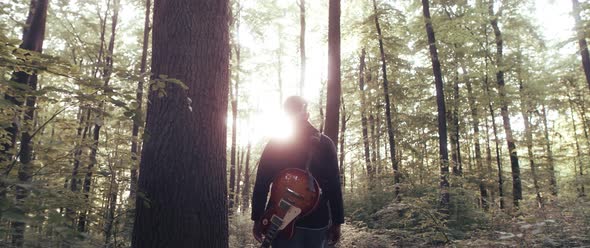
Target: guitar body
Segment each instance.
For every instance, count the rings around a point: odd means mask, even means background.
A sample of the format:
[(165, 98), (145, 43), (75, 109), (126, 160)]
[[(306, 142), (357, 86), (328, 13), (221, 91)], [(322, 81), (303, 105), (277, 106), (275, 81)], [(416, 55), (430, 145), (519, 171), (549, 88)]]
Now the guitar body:
[(261, 218), (261, 229), (265, 237), (261, 247), (269, 247), (273, 239), (279, 235), (284, 238), (289, 239), (293, 237), (294, 233), (294, 225), (296, 220), (308, 214), (313, 211), (319, 202), (321, 194), (321, 190), (317, 182), (307, 171), (294, 168), (290, 168), (281, 171), (273, 180), (268, 208)]

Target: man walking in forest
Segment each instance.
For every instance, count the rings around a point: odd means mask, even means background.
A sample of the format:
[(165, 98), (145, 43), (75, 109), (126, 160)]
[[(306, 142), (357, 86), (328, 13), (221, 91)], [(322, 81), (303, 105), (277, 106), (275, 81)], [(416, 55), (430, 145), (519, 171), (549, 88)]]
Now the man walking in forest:
[[(322, 193), (317, 207), (309, 214), (296, 220), (294, 237), (290, 239), (283, 238), (279, 235), (272, 243), (272, 248), (321, 248), (336, 244), (340, 238), (340, 226), (344, 221), (342, 195), (336, 149), (334, 144), (330, 138), (322, 134), (308, 122), (309, 114), (307, 110), (307, 102), (300, 96), (290, 96), (284, 103), (284, 110), (293, 122), (294, 130), (292, 138), (287, 141), (272, 140), (266, 145), (259, 162), (252, 200), (252, 213), (251, 218), (254, 222), (253, 232), (256, 239), (260, 241), (265, 237), (262, 229), (261, 219), (267, 206), (267, 197), (271, 182), (279, 172), (287, 168), (296, 168), (303, 169), (307, 167), (319, 184)], [(310, 160), (308, 154), (313, 154)], [(315, 142), (312, 146), (309, 142)]]

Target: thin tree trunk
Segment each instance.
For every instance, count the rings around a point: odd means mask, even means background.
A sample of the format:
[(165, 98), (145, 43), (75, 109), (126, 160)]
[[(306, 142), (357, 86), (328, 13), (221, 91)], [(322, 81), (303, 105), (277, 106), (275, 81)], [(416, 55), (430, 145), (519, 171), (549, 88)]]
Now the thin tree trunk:
[(244, 208), (243, 211), (246, 212), (246, 211), (249, 207), (250, 201), (249, 196), (250, 198), (250, 166), (251, 146), (251, 141), (249, 140), (248, 142), (246, 156), (244, 172), (244, 187), (242, 196), (242, 200)]
[(431, 19), (428, 0), (422, 0), (423, 12), (426, 32), (428, 37), (430, 55), (432, 60), (433, 72), (435, 80), (437, 102), (438, 118), (439, 149), (440, 169), (440, 178), (441, 198), (440, 202), (443, 213), (449, 214), (450, 195), (449, 192), (449, 183), (448, 179), (449, 169), (448, 163), (447, 136), (446, 110), (444, 92), (442, 76), (440, 63), (438, 58), (438, 54), (435, 35)]
[(461, 176), (463, 172), (462, 171), (462, 166), (460, 144), (460, 137), (459, 114), (458, 108), (459, 106), (459, 96), (460, 98), (459, 89), (459, 82), (458, 73), (455, 73), (455, 81), (453, 85), (453, 106), (451, 112), (451, 133), (450, 137), (451, 147), (451, 159), (453, 163), (452, 170), (454, 176)]
[(576, 154), (576, 158), (574, 160), (574, 169), (576, 169), (579, 165), (579, 178), (575, 181), (579, 183), (578, 193), (578, 197), (582, 197), (586, 196), (585, 191), (585, 187), (583, 178), (584, 174), (584, 164), (582, 158), (582, 154), (577, 134), (577, 127), (574, 116), (575, 110), (574, 112), (573, 102), (570, 96), (568, 95), (569, 104), (570, 110), (570, 116), (573, 129), (573, 135), (575, 143)]
[(237, 126), (238, 104), (239, 91), (240, 75), (240, 62), (241, 50), (239, 42), (240, 37), (239, 36), (240, 20), (239, 11), (235, 22), (236, 34), (235, 41), (233, 45), (235, 53), (236, 63), (235, 74), (236, 72), (234, 88), (231, 88), (231, 82), (230, 85), (230, 94), (232, 98), (231, 102), (232, 124), (231, 149), (230, 147), (230, 167), (229, 190), (229, 214), (232, 215), (234, 210), (234, 202), (236, 198), (236, 186), (236, 178), (235, 173), (236, 175), (237, 145)]
[[(466, 86), (468, 93), (468, 101), (472, 119), (473, 137), (474, 143), (475, 161), (478, 172), (478, 185), (480, 193), (480, 203), (482, 208), (486, 211), (488, 210), (488, 194), (487, 190), (485, 186), (485, 178), (483, 162), (482, 157), (480, 139), (480, 132), (479, 127), (480, 121), (478, 113), (478, 109), (476, 104), (471, 81), (470, 79), (466, 79)], [(466, 74), (465, 69), (464, 72)]]
[[(117, 172), (112, 163), (109, 163), (110, 175), (110, 183), (108, 192), (108, 196), (106, 213), (104, 229), (105, 239), (105, 243), (104, 248), (115, 248), (115, 242), (111, 240), (114, 234), (113, 231), (115, 223), (115, 215), (118, 192)], [(118, 156), (118, 144), (115, 148), (115, 158), (119, 157)]]
[[(90, 157), (89, 156), (90, 163), (88, 164), (83, 186), (83, 192), (85, 200), (85, 207), (82, 211), (78, 219), (78, 232), (86, 232), (87, 219), (90, 209), (90, 188), (92, 183), (93, 171), (94, 167), (97, 163), (97, 155), (101, 129), (103, 124), (104, 118), (101, 113), (97, 113), (93, 131), (93, 142), (91, 146)], [(119, 0), (115, 0), (113, 3), (113, 10), (111, 28), (111, 34), (105, 58), (105, 67), (103, 71), (103, 76), (104, 82), (103, 86), (106, 90), (109, 84), (113, 70), (113, 56), (115, 43), (116, 31), (118, 20)], [(103, 111), (104, 105), (104, 101), (101, 101), (98, 106), (99, 111)]]
[(533, 144), (533, 137), (531, 128), (529, 112), (531, 108), (528, 103), (527, 95), (524, 89), (522, 80), (520, 78), (520, 69), (518, 74), (519, 80), (519, 91), (520, 95), (521, 111), (523, 119), (525, 131), (525, 137), (531, 170), (531, 174), (533, 178), (533, 184), (535, 191), (535, 193), (539, 208), (543, 208), (544, 206), (543, 199), (541, 195), (540, 188), (538, 181), (538, 178), (536, 170), (536, 165), (534, 161)]
[(278, 85), (279, 97), (279, 106), (282, 106), (284, 97), (283, 94), (282, 70), (282, 41), (281, 42), (282, 34), (282, 27), (279, 23), (278, 28), (278, 44), (279, 44), (278, 48), (276, 52), (277, 58), (277, 67), (278, 65), (277, 72)]
[(544, 129), (545, 143), (547, 151), (548, 164), (549, 168), (550, 186), (550, 190), (551, 194), (555, 197), (557, 197), (558, 193), (557, 181), (556, 179), (555, 172), (554, 159), (549, 135), (547, 118), (546, 109), (544, 104), (542, 104), (542, 117)]
[(364, 150), (364, 154), (365, 162), (370, 182), (374, 180), (374, 171), (373, 167), (371, 163), (369, 142), (368, 131), (368, 121), (366, 115), (366, 111), (367, 107), (365, 89), (364, 91), (365, 85), (365, 66), (366, 68), (365, 59), (365, 49), (362, 49), (360, 58), (359, 73), (359, 88), (361, 96), (361, 121), (363, 142)]
[(588, 85), (590, 88), (590, 56), (586, 39), (586, 35), (583, 22), (582, 22), (580, 14), (581, 10), (579, 0), (572, 0), (573, 15), (575, 20), (575, 26), (577, 34), (580, 55), (582, 59), (582, 63), (585, 76)]
[[(168, 0), (154, 2), (153, 35), (152, 78), (156, 79), (162, 74), (186, 83), (186, 89), (172, 83), (166, 84), (166, 96), (158, 97), (158, 92), (150, 91), (145, 132), (151, 138), (144, 140), (138, 185), (138, 192), (132, 247), (193, 247), (228, 248), (228, 217), (226, 161), (226, 120), (228, 103), (229, 61), (229, 0)], [(187, 107), (187, 98), (193, 99)]]
[[(375, 114), (371, 112), (375, 109), (371, 107), (371, 111), (370, 113), (368, 123), (369, 121), (371, 136), (371, 145), (372, 157), (371, 166), (366, 167), (367, 173), (368, 178), (374, 178), (376, 174), (377, 176), (379, 171), (378, 170), (378, 166), (380, 158), (377, 153), (379, 149), (378, 150), (377, 142), (378, 138), (376, 132), (376, 121), (374, 115)], [(372, 181), (369, 181), (369, 189), (372, 189)]]
[[(151, 0), (145, 0), (145, 6), (144, 29), (143, 35), (142, 52), (140, 66), (140, 79), (138, 82), (136, 92), (136, 99), (137, 105), (135, 111), (136, 116), (134, 117), (133, 122), (131, 146), (131, 151), (132, 167), (130, 173), (130, 186), (129, 201), (131, 212), (135, 208), (134, 204), (134, 200), (136, 196), (137, 184), (137, 175), (139, 163), (138, 159), (139, 151), (139, 131), (140, 127), (143, 127), (143, 118), (138, 118), (138, 116), (142, 116), (143, 96), (144, 81), (146, 76), (147, 66), (148, 49), (149, 45), (150, 23)], [(133, 216), (129, 216), (131, 220)]]
[(341, 62), (341, 56), (340, 52), (341, 48), (340, 31), (340, 0), (329, 0), (329, 7), (328, 50), (328, 78), (326, 104), (326, 112), (324, 132), (337, 146), (339, 126), (339, 117), (341, 90), (341, 72), (340, 68)]
[(300, 38), (299, 42), (300, 58), (300, 76), (299, 91), (299, 95), (303, 96), (304, 92), (305, 79), (306, 65), (305, 40), (306, 27), (305, 16), (305, 0), (298, 0), (298, 4), (300, 9)]
[(506, 140), (510, 157), (512, 174), (513, 196), (513, 203), (515, 208), (519, 208), (519, 201), (522, 200), (522, 188), (520, 174), (520, 169), (515, 140), (513, 137), (506, 93), (504, 77), (503, 48), (503, 40), (501, 31), (498, 24), (498, 16), (494, 14), (494, 1), (492, 0), (489, 4), (488, 9), (491, 20), (489, 20), (494, 31), (496, 47), (496, 80), (498, 88), (501, 105), (501, 115), (506, 136)]
[(229, 168), (230, 166), (229, 187), (229, 210), (230, 216), (233, 212), (234, 207), (235, 189), (235, 184), (236, 162), (236, 153), (237, 131), (237, 84), (234, 91), (236, 92), (232, 95), (231, 105), (232, 123), (231, 145), (230, 152), (230, 161)]
[(342, 104), (341, 119), (340, 141), (339, 139), (340, 146), (339, 148), (340, 150), (339, 159), (340, 169), (340, 173), (341, 185), (344, 189), (345, 185), (345, 181), (346, 183), (344, 161), (346, 156), (344, 147), (345, 143), (345, 135), (347, 123), (350, 116), (347, 116), (346, 107), (344, 103), (344, 99), (342, 97), (341, 100)]
[[(24, 93), (25, 101), (25, 109), (23, 123), (26, 128), (21, 135), (20, 150), (18, 155), (20, 162), (20, 166), (18, 170), (18, 180), (20, 184), (28, 184), (32, 179), (33, 167), (32, 169), (33, 151), (32, 134), (35, 127), (33, 120), (35, 113), (37, 82), (37, 76), (35, 73), (31, 74), (27, 74), (23, 71), (14, 73), (14, 81), (20, 84), (26, 84), (30, 89), (31, 93)], [(41, 53), (45, 34), (45, 29), (48, 5), (48, 0), (31, 0), (27, 22), (29, 25), (23, 32), (23, 41), (21, 48)], [(15, 221), (11, 223), (12, 233), (12, 244), (16, 247), (24, 247), (24, 239), (26, 223), (19, 221)], [(23, 187), (17, 185), (15, 194), (16, 200), (16, 206), (21, 210), (23, 215), (27, 214), (24, 205), (25, 198), (29, 196), (29, 190)], [(9, 134), (12, 138), (8, 148), (9, 149), (14, 146), (16, 140), (17, 130), (15, 123), (9, 129)], [(7, 94), (6, 97), (18, 106), (23, 105), (18, 100)], [(0, 199), (5, 197), (5, 186), (3, 182), (0, 189), (3, 192)], [(2, 154), (0, 157), (9, 158), (8, 154)], [(2, 150), (6, 152), (9, 150)]]
[(319, 102), (319, 108), (320, 122), (320, 126), (319, 130), (322, 134), (324, 131), (324, 123), (325, 119), (324, 112), (323, 100), (324, 92), (324, 84), (322, 84), (320, 89)]
[(396, 150), (394, 132), (392, 122), (392, 116), (391, 111), (392, 107), (390, 102), (389, 89), (388, 90), (389, 84), (387, 76), (387, 67), (384, 48), (382, 31), (379, 23), (379, 19), (376, 0), (373, 0), (374, 14), (374, 19), (378, 37), (380, 54), (381, 58), (382, 66), (381, 65), (383, 80), (383, 86), (385, 105), (386, 122), (388, 134), (388, 138), (390, 159), (394, 175), (394, 196), (396, 199), (396, 201), (400, 201), (399, 195), (400, 191), (400, 174), (398, 166), (399, 161), (397, 159), (396, 154)]

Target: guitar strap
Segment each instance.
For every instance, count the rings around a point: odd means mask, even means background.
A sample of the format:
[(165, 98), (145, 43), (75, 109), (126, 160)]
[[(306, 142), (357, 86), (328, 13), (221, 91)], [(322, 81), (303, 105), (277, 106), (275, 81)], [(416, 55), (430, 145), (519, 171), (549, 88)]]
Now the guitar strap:
[(310, 170), (311, 162), (312, 159), (316, 149), (318, 148), (321, 140), (321, 133), (317, 132), (314, 132), (310, 138), (310, 143), (309, 149), (307, 154), (307, 158), (305, 166), (305, 169), (308, 175), (308, 188), (311, 192), (315, 192), (315, 189), (314, 180)]

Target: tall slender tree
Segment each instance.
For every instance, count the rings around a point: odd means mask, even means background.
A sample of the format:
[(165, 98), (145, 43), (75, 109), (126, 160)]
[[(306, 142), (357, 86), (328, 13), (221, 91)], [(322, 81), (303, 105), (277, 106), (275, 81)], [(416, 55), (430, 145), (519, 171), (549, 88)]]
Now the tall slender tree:
[[(18, 178), (19, 184), (16, 188), (16, 203), (25, 215), (23, 202), (29, 195), (29, 190), (19, 185), (24, 185), (31, 182), (33, 171), (32, 163), (33, 157), (33, 144), (32, 140), (35, 127), (33, 121), (36, 110), (35, 106), (37, 100), (36, 95), (38, 76), (36, 73), (29, 74), (23, 71), (18, 71), (13, 74), (13, 80), (20, 84), (27, 85), (22, 88), (29, 88), (31, 92), (23, 94), (25, 98), (25, 108), (23, 122), (26, 126), (21, 135), (18, 157), (20, 161), (20, 166), (18, 170)], [(45, 30), (48, 6), (49, 4), (48, 0), (31, 0), (27, 20), (27, 26), (23, 31), (23, 39), (20, 48), (41, 53), (45, 36)], [(24, 247), (25, 222), (17, 220), (12, 223), (12, 244), (16, 247)], [(17, 132), (17, 128), (14, 123), (8, 129), (12, 142), (5, 144), (3, 152), (7, 152), (15, 144)], [(22, 101), (16, 98), (23, 96), (14, 96), (7, 94), (5, 97), (17, 106), (22, 105)], [(8, 154), (2, 154), (3, 159), (7, 159)], [(0, 189), (5, 194), (4, 184)]]
[(438, 56), (438, 53), (436, 45), (436, 39), (432, 23), (429, 6), (429, 0), (422, 0), (423, 13), (425, 25), (426, 33), (428, 37), (429, 49), (433, 70), (436, 92), (438, 119), (439, 149), (440, 169), (440, 181), (441, 197), (440, 202), (443, 213), (448, 213), (450, 201), (449, 186), (448, 176), (449, 172), (448, 157), (447, 136), (446, 110), (441, 67)]
[[(488, 192), (485, 183), (485, 176), (483, 163), (482, 156), (480, 138), (480, 120), (478, 108), (476, 103), (471, 80), (467, 77), (466, 82), (467, 94), (468, 100), (472, 121), (473, 136), (475, 159), (476, 167), (478, 171), (478, 185), (480, 192), (480, 205), (484, 210), (488, 210)], [(465, 68), (462, 73), (467, 74)]]
[(130, 174), (130, 186), (129, 203), (132, 204), (134, 209), (134, 200), (136, 196), (137, 184), (137, 174), (139, 163), (138, 159), (139, 155), (139, 133), (140, 127), (143, 127), (143, 118), (137, 118), (141, 116), (143, 103), (143, 92), (147, 69), (147, 62), (149, 42), (151, 10), (151, 0), (146, 0), (145, 3), (144, 29), (143, 33), (142, 52), (140, 66), (140, 79), (138, 82), (136, 92), (136, 106), (135, 113), (136, 115), (133, 120), (131, 147), (131, 156), (132, 162)]
[(359, 88), (361, 96), (361, 123), (364, 152), (365, 163), (370, 181), (373, 181), (375, 175), (372, 163), (371, 162), (370, 151), (368, 130), (367, 109), (367, 102), (365, 90), (365, 70), (366, 66), (365, 59), (366, 54), (365, 49), (362, 49), (360, 58), (359, 71)]
[(394, 194), (398, 202), (400, 200), (399, 196), (400, 188), (400, 179), (399, 162), (396, 156), (396, 149), (394, 133), (392, 121), (392, 116), (391, 112), (393, 107), (390, 100), (389, 83), (387, 76), (387, 67), (385, 51), (383, 41), (383, 36), (379, 21), (379, 17), (377, 5), (376, 0), (373, 0), (374, 20), (377, 32), (378, 37), (380, 54), (381, 58), (381, 65), (383, 80), (383, 86), (385, 105), (385, 115), (386, 113), (385, 121), (387, 126), (390, 161), (391, 161), (393, 171), (394, 175)]
[(328, 50), (328, 76), (325, 119), (324, 132), (335, 144), (337, 147), (339, 127), (339, 117), (341, 90), (341, 56), (340, 52), (341, 48), (340, 31), (340, 0), (329, 0), (329, 7)]
[(300, 33), (299, 40), (300, 62), (300, 72), (299, 93), (300, 95), (304, 95), (305, 76), (306, 70), (306, 51), (305, 42), (306, 28), (305, 13), (306, 7), (305, 0), (298, 0), (298, 4), (300, 11)]
[(590, 89), (590, 54), (588, 49), (588, 45), (586, 39), (586, 34), (584, 26), (581, 19), (581, 14), (580, 16), (581, 11), (580, 4), (578, 0), (572, 0), (573, 16), (575, 20), (575, 26), (578, 40), (579, 50), (580, 55), (582, 60), (582, 64), (586, 80)]
[(525, 130), (525, 141), (526, 143), (529, 162), (531, 169), (531, 175), (533, 179), (533, 184), (537, 201), (540, 208), (544, 207), (543, 199), (541, 195), (536, 168), (535, 159), (533, 149), (533, 138), (532, 129), (530, 121), (530, 114), (531, 108), (529, 104), (530, 100), (526, 97), (530, 94), (526, 94), (526, 92), (523, 85), (523, 81), (520, 74), (522, 73), (519, 67), (518, 71), (519, 91), (520, 95), (521, 111), (522, 116)]
[[(93, 171), (98, 162), (98, 153), (100, 137), (100, 131), (104, 123), (103, 109), (105, 104), (105, 98), (99, 102), (97, 114), (96, 112), (92, 136), (92, 143), (90, 147), (89, 163), (87, 167), (82, 189), (85, 200), (85, 205), (80, 214), (78, 220), (78, 232), (85, 232), (87, 228), (88, 215), (90, 210), (90, 192), (93, 179)], [(118, 25), (119, 0), (114, 0), (113, 5), (113, 12), (111, 18), (111, 33), (105, 57), (105, 62), (102, 74), (104, 83), (103, 84), (103, 94), (108, 95), (108, 88), (111, 80), (114, 67), (113, 66), (113, 57), (115, 45), (117, 24)]]
[(250, 200), (250, 174), (251, 176), (250, 167), (250, 160), (252, 143), (250, 139), (248, 141), (247, 147), (245, 164), (244, 171), (244, 187), (242, 195), (242, 200), (244, 211), (245, 211), (249, 208)]
[[(157, 90), (150, 91), (145, 133), (149, 137), (143, 145), (132, 247), (189, 247), (197, 245), (204, 247), (228, 247), (228, 232), (226, 170), (226, 115), (228, 102), (229, 68), (229, 0), (169, 0), (155, 2), (154, 11), (152, 79), (165, 84), (165, 95)], [(176, 80), (183, 82), (188, 88), (181, 87)]]
[(347, 126), (347, 123), (350, 117), (351, 116), (347, 114), (346, 107), (345, 103), (343, 98), (341, 98), (342, 105), (341, 106), (341, 121), (340, 128), (341, 128), (340, 132), (339, 149), (340, 149), (339, 153), (340, 174), (341, 182), (341, 187), (345, 187), (346, 183), (344, 161), (346, 156), (345, 145), (346, 139), (345, 135)]
[(551, 142), (549, 134), (547, 115), (545, 104), (542, 104), (542, 121), (543, 121), (545, 144), (547, 155), (549, 173), (550, 189), (551, 194), (555, 197), (558, 195), (557, 181), (555, 173), (555, 164)]
[(516, 147), (516, 143), (512, 131), (508, 106), (508, 98), (506, 94), (504, 74), (504, 66), (503, 41), (502, 33), (499, 27), (498, 22), (499, 15), (494, 13), (494, 0), (491, 0), (488, 5), (489, 16), (491, 25), (494, 31), (496, 50), (495, 60), (496, 66), (495, 70), (496, 72), (496, 79), (499, 95), (501, 113), (504, 128), (506, 136), (506, 140), (510, 157), (512, 174), (513, 196), (513, 201), (514, 207), (519, 208), (519, 201), (522, 200), (522, 187), (520, 175), (520, 167)]

